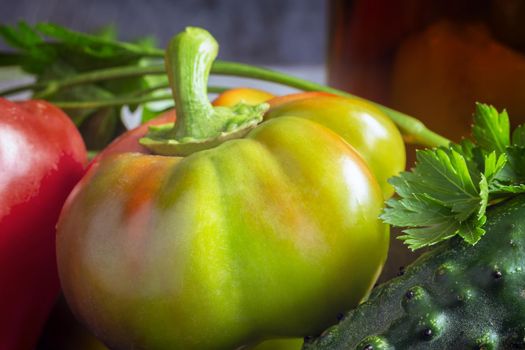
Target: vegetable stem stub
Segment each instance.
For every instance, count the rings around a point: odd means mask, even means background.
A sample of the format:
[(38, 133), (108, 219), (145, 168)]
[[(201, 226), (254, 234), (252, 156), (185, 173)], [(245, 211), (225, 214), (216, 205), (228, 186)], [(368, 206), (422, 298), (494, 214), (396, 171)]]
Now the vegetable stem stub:
[(148, 135), (140, 140), (142, 144), (157, 154), (166, 155), (185, 156), (200, 150), (211, 148), (229, 139), (242, 137), (262, 120), (264, 112), (268, 109), (268, 105), (264, 103), (254, 106), (239, 104), (233, 107), (213, 107), (208, 99), (207, 90), (207, 85), (211, 67), (218, 53), (218, 44), (208, 31), (200, 28), (190, 27), (171, 40), (166, 51), (165, 63), (176, 107), (177, 120), (174, 125), (170, 124), (151, 127)]

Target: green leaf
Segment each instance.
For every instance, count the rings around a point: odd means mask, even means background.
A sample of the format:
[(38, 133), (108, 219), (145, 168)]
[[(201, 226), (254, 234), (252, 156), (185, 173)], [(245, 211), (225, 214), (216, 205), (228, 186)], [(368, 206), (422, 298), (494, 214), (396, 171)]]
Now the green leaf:
[(408, 198), (398, 199), (391, 199), (386, 202), (387, 206), (384, 211), (381, 217), (386, 220), (391, 224), (398, 226), (407, 226), (406, 223), (410, 222), (411, 226), (426, 227), (440, 224), (444, 221), (447, 221), (452, 214), (451, 210), (440, 203), (431, 197), (424, 194), (414, 194)]
[(397, 237), (406, 243), (411, 250), (416, 250), (428, 246), (430, 246), (450, 238), (456, 235), (458, 229), (457, 222), (448, 220), (450, 221), (444, 221), (431, 227), (413, 228), (403, 230), (403, 232), (407, 234)]
[(96, 35), (75, 32), (60, 26), (48, 23), (41, 23), (32, 27), (21, 21), (17, 26), (0, 26), (0, 37), (10, 46), (15, 49), (15, 53), (21, 58), (18, 64), (24, 68), (27, 72), (40, 75), (47, 65), (56, 63), (58, 61), (64, 62), (72, 66), (80, 72), (88, 70), (130, 64), (135, 66), (142, 57), (163, 57), (163, 51), (153, 47), (150, 40), (142, 40), (140, 44), (124, 43), (114, 40), (115, 30), (106, 30)]
[[(381, 217), (387, 223), (398, 226), (411, 227), (404, 230), (405, 235), (399, 237), (412, 249), (418, 249), (422, 247), (432, 245), (458, 234), (462, 236), (468, 242), (477, 242), (483, 233), (476, 225), (484, 214), (484, 209), (480, 210), (487, 202), (489, 192), (480, 190), (480, 186), (486, 187), (486, 177), (479, 172), (473, 162), (459, 152), (462, 146), (456, 145), (446, 149), (446, 148), (418, 151), (416, 166), (409, 172), (405, 172), (391, 179), (390, 183), (394, 186), (399, 196), (386, 202), (387, 206)], [(488, 170), (496, 168), (497, 161), (493, 155), (488, 157)]]
[(113, 24), (108, 24), (94, 31), (93, 34), (94, 36), (107, 40), (114, 41), (118, 39), (117, 30), (116, 26)]
[(115, 130), (118, 124), (119, 118), (118, 110), (114, 108), (101, 108), (95, 112), (87, 119), (84, 122), (79, 129), (82, 135), (88, 149), (95, 150), (101, 150), (110, 143), (114, 136)]
[[(160, 85), (168, 85), (167, 77), (162, 75), (127, 78), (79, 85), (66, 86), (56, 90), (47, 89), (55, 81), (60, 81), (83, 72), (120, 66), (139, 67), (156, 63), (163, 58), (164, 52), (156, 48), (153, 38), (144, 38), (136, 43), (125, 43), (116, 41), (117, 33), (114, 27), (109, 26), (93, 34), (79, 33), (54, 24), (41, 23), (32, 27), (22, 22), (15, 26), (0, 26), (0, 38), (13, 48), (13, 51), (0, 54), (0, 65), (11, 65), (15, 63), (20, 66), (27, 72), (34, 74), (38, 83), (51, 82), (42, 88), (34, 86), (33, 93), (37, 96), (41, 96), (50, 101), (100, 101), (119, 98), (128, 98), (155, 93), (153, 88)], [(86, 108), (82, 109), (72, 109), (65, 111), (83, 132), (86, 138), (95, 138), (86, 136), (89, 129), (90, 135), (101, 135), (97, 128), (104, 126), (114, 131), (110, 139), (123, 130), (119, 119), (111, 117), (111, 120), (118, 120), (117, 124), (108, 122), (107, 115), (119, 115), (119, 108), (109, 110), (102, 108)], [(149, 107), (146, 117), (151, 118), (159, 113)], [(94, 128), (95, 122), (89, 122), (89, 118), (99, 120)], [(110, 136), (104, 135), (106, 140)], [(133, 109), (138, 106), (129, 106)]]
[(0, 26), (0, 37), (8, 44), (18, 50), (11, 53), (18, 55), (19, 61), (16, 63), (21, 66), (26, 72), (33, 73), (38, 73), (44, 69), (46, 65), (51, 64), (56, 57), (55, 51), (51, 50), (35, 30), (22, 21), (17, 26)]
[(43, 42), (42, 38), (36, 33), (37, 32), (24, 22), (20, 22), (15, 26), (0, 25), (0, 36), (10, 45), (15, 48), (24, 49), (28, 49), (37, 45)]
[(484, 223), (485, 219), (485, 214), (489, 201), (489, 182), (487, 178), (483, 175), (481, 175), (481, 179), (479, 183), (479, 197), (480, 199), (479, 206), (477, 214), (477, 218), (478, 222), (480, 222)]
[(513, 185), (506, 185), (499, 183), (495, 183), (497, 184), (492, 185), (490, 189), (490, 193), (492, 197), (496, 199), (508, 197), (509, 194), (516, 194), (525, 193), (525, 184)]
[[(488, 205), (489, 195), (489, 191), (487, 178), (483, 175), (481, 175), (481, 179), (479, 183), (479, 196), (480, 200), (478, 208), (477, 215), (473, 216), (463, 222), (461, 222), (458, 231), (459, 236), (463, 238), (468, 244), (474, 245), (478, 242), (485, 233), (483, 226), (486, 221), (486, 217), (485, 213)], [(495, 152), (491, 153), (495, 155)]]
[(493, 106), (477, 103), (474, 119), (473, 134), (476, 144), (484, 150), (489, 152), (496, 151), (498, 155), (505, 152), (506, 147), (510, 145), (510, 127), (509, 118), (506, 111), (504, 109), (500, 114)]
[(525, 124), (518, 126), (514, 131), (512, 135), (512, 144), (516, 146), (518, 146), (525, 147)]
[(147, 103), (143, 108), (141, 118), (142, 123), (144, 123), (158, 116), (160, 113), (151, 109), (147, 107)]
[[(114, 94), (110, 91), (96, 84), (87, 84), (85, 85), (72, 86), (66, 89), (62, 89), (51, 95), (47, 96), (47, 101), (66, 101), (70, 100), (77, 101), (108, 100), (114, 98)], [(77, 70), (76, 70), (68, 64), (63, 62), (56, 62), (48, 66), (40, 75), (38, 79), (47, 80), (52, 80), (65, 78), (73, 76), (77, 74)], [(76, 126), (81, 126), (84, 121), (95, 113), (97, 110), (89, 108), (90, 109), (83, 109), (65, 110), (69, 117), (72, 119)]]
[[(464, 239), (468, 244), (474, 245), (478, 242), (485, 233), (485, 230), (481, 227), (485, 222), (485, 220), (470, 219), (461, 224), (458, 230), (458, 235)], [(485, 218), (485, 216), (482, 217)]]
[(502, 170), (496, 175), (496, 179), (502, 186), (506, 186), (519, 185), (525, 182), (525, 146), (513, 146), (506, 149), (506, 157), (508, 160)]
[(4, 52), (0, 52), (0, 66), (14, 66), (19, 64), (24, 58), (24, 56), (19, 54), (10, 53)]
[(417, 160), (419, 164), (414, 170), (414, 174), (418, 177), (418, 183), (424, 186), (416, 186), (429, 196), (448, 206), (459, 220), (463, 220), (476, 210), (478, 201), (478, 191), (467, 166), (465, 158), (455, 150), (439, 148), (438, 149), (421, 151), (417, 153)]
[(485, 156), (483, 151), (475, 144), (469, 139), (464, 139), (458, 144), (451, 143), (449, 146), (451, 149), (462, 155), (467, 161), (467, 165), (471, 174), (477, 174), (485, 171)]
[(505, 198), (525, 191), (525, 146), (522, 145), (525, 139), (525, 131), (521, 126), (513, 134), (511, 147), (509, 119), (506, 112), (498, 113), (495, 108), (487, 105), (477, 104), (473, 129), (474, 142), (465, 139), (459, 144), (452, 144), (448, 147), (418, 151), (416, 166), (409, 172), (404, 172), (388, 181), (394, 186), (398, 196), (386, 201), (386, 207), (381, 217), (385, 222), (397, 226), (406, 227), (400, 237), (412, 250), (438, 243), (458, 234), (466, 242), (473, 245), (477, 243), (485, 233), (486, 210), (492, 200)]
[(483, 166), (484, 177), (489, 181), (498, 176), (507, 163), (507, 158), (506, 153), (501, 154), (497, 157), (495, 150), (484, 157), (484, 168)]
[(57, 40), (61, 43), (77, 50), (81, 49), (84, 53), (94, 57), (114, 58), (116, 56), (132, 56), (135, 58), (151, 55), (156, 55), (160, 54), (160, 50), (129, 43), (120, 42), (109, 39), (107, 36), (98, 36), (72, 31), (58, 25), (47, 23), (40, 23), (35, 26), (37, 31), (47, 36)]

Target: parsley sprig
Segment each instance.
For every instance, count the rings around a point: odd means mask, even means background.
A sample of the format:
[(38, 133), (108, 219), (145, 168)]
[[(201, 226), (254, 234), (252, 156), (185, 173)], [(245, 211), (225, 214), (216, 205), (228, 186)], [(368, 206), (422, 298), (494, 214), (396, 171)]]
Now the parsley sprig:
[(413, 250), (432, 245), (458, 235), (470, 244), (475, 245), (484, 234), (485, 214), (487, 206), (494, 202), (525, 192), (525, 125), (518, 127), (511, 136), (509, 118), (506, 111), (499, 113), (494, 107), (477, 103), (474, 118), (474, 125), (472, 131), (472, 140), (464, 140), (459, 144), (451, 144), (447, 147), (442, 147), (417, 151), (417, 162), (414, 168), (391, 179), (390, 183), (395, 187), (398, 196), (386, 201), (387, 206), (382, 215), (382, 219), (389, 224), (406, 228), (400, 238)]

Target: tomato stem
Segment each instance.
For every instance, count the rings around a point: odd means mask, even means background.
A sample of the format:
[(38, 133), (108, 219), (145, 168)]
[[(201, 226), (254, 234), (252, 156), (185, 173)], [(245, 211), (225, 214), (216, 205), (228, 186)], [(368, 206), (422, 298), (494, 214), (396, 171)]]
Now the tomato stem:
[(213, 107), (208, 98), (207, 85), (211, 67), (218, 53), (218, 44), (208, 31), (200, 28), (188, 27), (170, 42), (166, 51), (165, 65), (174, 99), (177, 118), (175, 124), (170, 124), (150, 127), (148, 134), (139, 142), (155, 153), (163, 155), (187, 155), (205, 149), (214, 147), (228, 139), (242, 137), (262, 120), (263, 115), (269, 105), (265, 103), (254, 106), (243, 104), (239, 104), (233, 107)]
[(218, 53), (218, 45), (216, 41), (208, 39), (207, 33), (196, 28), (187, 28), (184, 32), (180, 33), (170, 42), (166, 51), (165, 64), (171, 88), (177, 115), (177, 121), (174, 127), (166, 136), (180, 139), (185, 137), (196, 138), (206, 138), (215, 132), (221, 125), (216, 125), (218, 121), (212, 118), (213, 112), (213, 107), (207, 97), (207, 82), (211, 66)]

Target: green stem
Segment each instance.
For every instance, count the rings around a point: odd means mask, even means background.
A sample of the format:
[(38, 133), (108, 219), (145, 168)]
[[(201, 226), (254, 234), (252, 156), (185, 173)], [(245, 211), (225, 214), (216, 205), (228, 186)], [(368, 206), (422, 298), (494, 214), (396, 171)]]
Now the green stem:
[(218, 44), (209, 33), (199, 28), (186, 28), (186, 30), (175, 37), (168, 46), (165, 60), (166, 68), (176, 108), (177, 120), (173, 129), (165, 135), (179, 140), (188, 137), (195, 139), (204, 139), (214, 136), (221, 128), (223, 122), (214, 117), (213, 108), (208, 98), (207, 91), (207, 83), (211, 66), (218, 53)]
[(155, 85), (142, 90), (137, 91), (132, 94), (132, 96), (142, 96), (147, 95), (154, 92), (161, 90), (168, 90), (170, 87), (170, 85), (166, 83), (160, 83), (162, 84)]
[(2, 51), (1, 53), (0, 51), (0, 67), (11, 66), (15, 66), (19, 65), (21, 61), (23, 61), (24, 57), (22, 54), (18, 54), (9, 52)]
[(133, 105), (143, 103), (151, 102), (168, 100), (172, 100), (172, 95), (164, 95), (166, 96), (144, 97), (118, 98), (109, 100), (87, 101), (52, 101), (52, 103), (58, 107), (65, 109), (90, 109), (108, 107), (127, 105)]
[(152, 74), (153, 75), (165, 74), (165, 70), (163, 66), (152, 65), (152, 66), (143, 67), (129, 66), (119, 67), (97, 70), (67, 78), (60, 81), (51, 81), (47, 84), (55, 84), (49, 89), (45, 89), (43, 92), (35, 93), (35, 98), (45, 98), (52, 95), (61, 89), (79, 85), (92, 83), (109, 80), (136, 77)]
[(226, 75), (250, 78), (277, 83), (306, 91), (318, 91), (330, 93), (340, 96), (353, 98), (371, 103), (380, 109), (392, 119), (394, 123), (398, 126), (402, 133), (411, 137), (409, 141), (430, 147), (447, 145), (451, 141), (444, 137), (428, 129), (420, 120), (382, 105), (334, 88), (267, 69), (234, 62), (216, 61), (212, 68), (212, 73), (220, 75)]
[[(158, 101), (173, 100), (173, 96), (168, 94), (160, 96), (143, 96), (135, 97), (135, 96), (105, 100), (87, 101), (52, 101), (53, 104), (61, 108), (68, 109), (90, 109), (108, 107), (115, 107), (125, 105), (132, 105)], [(230, 88), (225, 87), (216, 87), (212, 86), (207, 88), (209, 93), (222, 93)], [(167, 88), (167, 86), (163, 86), (162, 88)]]
[[(136, 92), (135, 92), (130, 96), (142, 96), (161, 90), (166, 90), (170, 89), (171, 86), (168, 84), (157, 84), (159, 85), (152, 86), (146, 89), (140, 90)], [(208, 93), (219, 94), (231, 89), (233, 88), (222, 86), (208, 86), (207, 91)]]
[(29, 83), (31, 84), (26, 84), (17, 86), (12, 88), (10, 88), (0, 91), (0, 97), (8, 96), (14, 94), (21, 92), (32, 90), (35, 91), (35, 90), (43, 88), (47, 86), (47, 83)]
[[(362, 100), (364, 99), (343, 91), (267, 69), (239, 63), (216, 60), (211, 67), (211, 74), (227, 75), (261, 80), (280, 84), (306, 91), (318, 91), (330, 93), (341, 96), (355, 98)], [(52, 86), (41, 94), (35, 94), (35, 98), (44, 98), (51, 95), (61, 89), (75, 85), (92, 83), (107, 80), (141, 76), (149, 74), (165, 74), (165, 67), (161, 65), (154, 65), (145, 67), (126, 66), (100, 70), (82, 74), (61, 81), (43, 82), (18, 87), (0, 92), (0, 96), (31, 89), (47, 86)], [(436, 146), (447, 145), (450, 141), (428, 129), (422, 122), (417, 119), (400, 112), (376, 103), (372, 102), (392, 119), (400, 129), (404, 135), (409, 137), (408, 142), (419, 144), (432, 147)]]
[(174, 123), (150, 127), (147, 135), (138, 141), (156, 154), (178, 156), (183, 156), (214, 147), (229, 139), (242, 137), (259, 123), (268, 107), (266, 103), (255, 106), (240, 104), (233, 107), (215, 107), (209, 102), (207, 85), (211, 67), (218, 53), (218, 44), (208, 31), (200, 28), (188, 27), (170, 42), (166, 51), (165, 65), (174, 99), (177, 119)]

